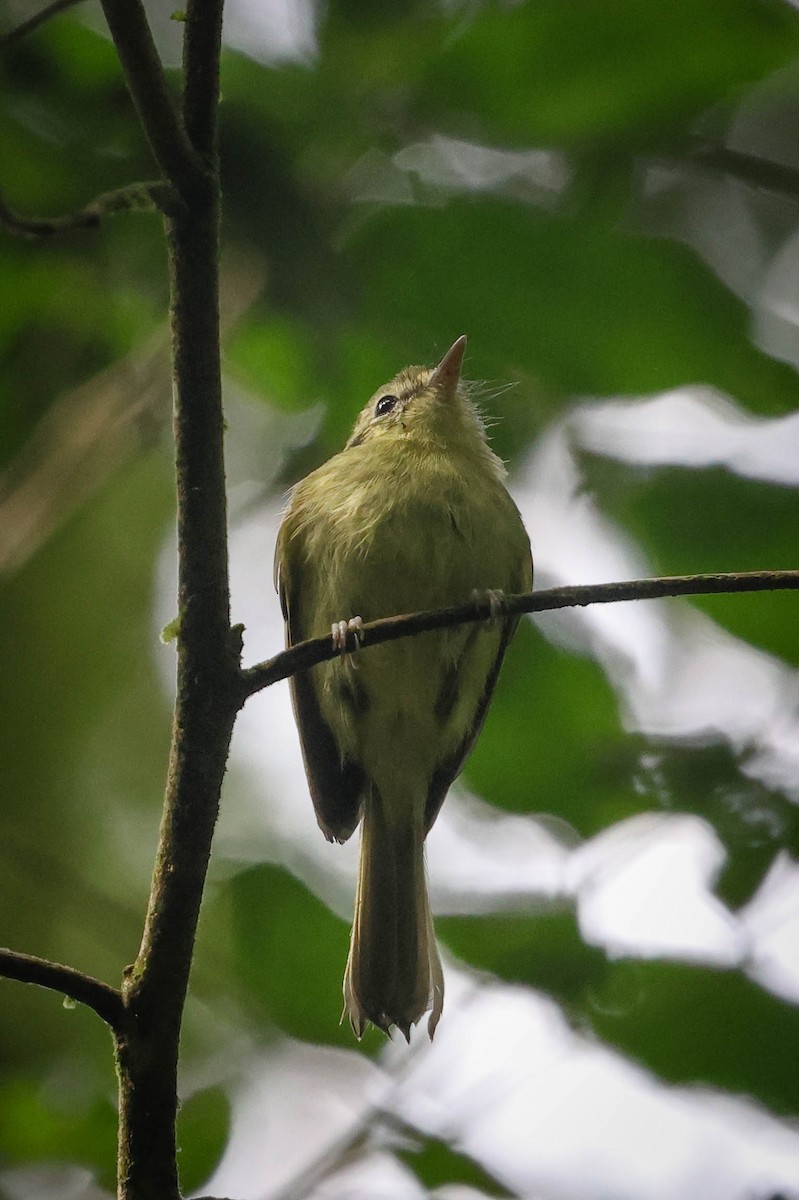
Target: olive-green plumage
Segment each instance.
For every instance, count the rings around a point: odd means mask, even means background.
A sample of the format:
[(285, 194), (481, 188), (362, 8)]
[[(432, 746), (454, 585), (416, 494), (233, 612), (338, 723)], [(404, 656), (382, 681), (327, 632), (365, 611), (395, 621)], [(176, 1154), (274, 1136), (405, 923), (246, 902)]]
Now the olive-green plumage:
[[(344, 982), (345, 1012), (359, 1038), (368, 1021), (387, 1031), (395, 1024), (406, 1034), (429, 1008), (431, 1038), (443, 1005), (443, 977), (427, 897), (423, 842), (480, 729), (515, 621), (499, 620), (486, 625), (465, 625), (398, 640), (320, 665), (292, 678), (292, 696), (311, 793), (320, 827), (330, 840), (346, 841), (362, 819), (360, 865), (350, 951)], [(277, 540), (276, 571), (289, 645), (330, 632), (340, 620), (357, 616), (365, 620), (464, 602), (476, 592), (525, 592), (533, 586), (530, 544), (519, 514), (504, 485), (505, 468), (488, 445), (482, 421), (459, 380), (466, 338), (458, 339), (435, 369), (408, 367), (374, 395), (360, 415), (345, 449), (295, 486)]]

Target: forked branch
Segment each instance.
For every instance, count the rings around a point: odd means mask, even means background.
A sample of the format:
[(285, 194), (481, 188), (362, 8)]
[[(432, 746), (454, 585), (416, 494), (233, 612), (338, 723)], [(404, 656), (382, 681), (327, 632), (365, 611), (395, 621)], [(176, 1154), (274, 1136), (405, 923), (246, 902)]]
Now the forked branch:
[(102, 6), (138, 116), (159, 167), (185, 201), (207, 180), (207, 169), (188, 136), (178, 111), (159, 57), (141, 0), (102, 0)]

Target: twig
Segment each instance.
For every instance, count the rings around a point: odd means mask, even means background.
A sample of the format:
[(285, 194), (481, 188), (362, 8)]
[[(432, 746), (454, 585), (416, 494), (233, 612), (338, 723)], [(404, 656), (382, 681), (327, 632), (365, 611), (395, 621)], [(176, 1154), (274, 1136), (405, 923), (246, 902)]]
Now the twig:
[(0, 193), (0, 225), (13, 234), (33, 239), (52, 236), (68, 231), (97, 227), (104, 216), (124, 211), (152, 212), (156, 210), (171, 212), (180, 201), (171, 185), (163, 181), (133, 183), (122, 188), (101, 194), (79, 212), (51, 218), (26, 218), (13, 211)]
[(161, 169), (185, 201), (206, 179), (206, 168), (190, 143), (179, 116), (140, 0), (102, 0), (103, 9), (139, 119)]
[(690, 160), (711, 169), (731, 175), (752, 186), (786, 194), (794, 199), (799, 199), (799, 169), (730, 149), (720, 144), (712, 143), (703, 143), (690, 153)]
[(27, 19), (6, 33), (0, 36), (0, 51), (30, 33), (51, 18), (81, 2), (81, 0), (54, 0), (54, 2), (46, 6), (43, 10)]
[[(523, 595), (505, 597), (498, 601), (481, 600), (437, 610), (380, 619), (364, 625), (358, 635), (359, 645), (364, 648), (426, 631), (488, 619), (493, 615), (506, 616), (596, 604), (690, 595), (738, 593), (799, 588), (799, 571), (765, 571), (666, 577), (593, 585), (561, 587)], [(300, 643), (266, 661), (241, 671), (242, 703), (256, 692), (296, 673), (347, 652), (333, 649), (331, 637), (325, 636)]]
[(120, 992), (111, 986), (72, 968), (37, 957), (16, 952), (3, 948), (0, 952), (0, 977), (40, 986), (58, 992), (92, 1009), (114, 1030), (118, 1029), (122, 1013), (122, 998)]

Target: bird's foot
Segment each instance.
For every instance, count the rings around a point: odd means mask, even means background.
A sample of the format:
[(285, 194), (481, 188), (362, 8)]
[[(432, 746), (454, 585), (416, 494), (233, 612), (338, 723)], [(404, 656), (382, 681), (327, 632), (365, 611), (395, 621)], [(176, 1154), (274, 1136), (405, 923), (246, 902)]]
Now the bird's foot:
[(352, 668), (356, 667), (353, 657), (354, 652), (358, 650), (360, 646), (361, 631), (364, 623), (362, 617), (357, 616), (347, 619), (332, 623), (331, 629), (333, 649), (346, 656), (346, 660)]
[(487, 589), (483, 592), (475, 588), (472, 593), (473, 599), (478, 602), (487, 601), (490, 609), (490, 614), (486, 623), (490, 626), (497, 622), (502, 616), (502, 607), (505, 597), (505, 593), (499, 589)]

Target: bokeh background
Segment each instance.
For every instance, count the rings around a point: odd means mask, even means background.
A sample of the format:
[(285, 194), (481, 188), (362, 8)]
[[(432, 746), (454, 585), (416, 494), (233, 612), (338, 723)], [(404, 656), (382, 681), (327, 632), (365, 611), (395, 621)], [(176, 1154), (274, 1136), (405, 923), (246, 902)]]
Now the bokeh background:
[[(221, 116), (225, 198), (223, 295), (234, 620), (244, 622), (246, 663), (274, 654), (283, 639), (271, 575), (274, 538), (286, 488), (339, 447), (364, 399), (408, 362), (433, 362), (461, 332), (470, 335), (466, 374), (475, 381), (533, 542), (539, 587), (666, 573), (795, 567), (799, 530), (799, 184), (799, 11), (785, 0), (374, 1), (229, 0)], [(484, 734), (429, 839), (429, 874), (448, 983), (445, 1014), (432, 1048), (420, 1030), (409, 1048), (371, 1032), (359, 1046), (338, 1022), (357, 846), (328, 846), (313, 821), (284, 684), (250, 701), (236, 729), (186, 1017), (179, 1131), (184, 1190), (254, 1200), (523, 1197), (535, 1200), (775, 1200), (799, 1197), (799, 613), (793, 593), (612, 606), (542, 616), (519, 627)], [(165, 255), (158, 218), (139, 213), (47, 242), (0, 240), (0, 943), (75, 965), (114, 983), (137, 950), (156, 839), (168, 744), (175, 653), (157, 638), (175, 610)], [(100, 192), (154, 174), (96, 4), (80, 5), (0, 52), (0, 181), (10, 203), (26, 216), (70, 212)], [(109, 1039), (94, 1015), (34, 989), (0, 981), (0, 1198), (95, 1200), (113, 1187), (115, 1091)], [(181, 29), (166, 2), (149, 8), (164, 60), (177, 64)], [(36, 10), (32, 0), (8, 0), (0, 34)], [(763, 161), (789, 169), (768, 189)]]

